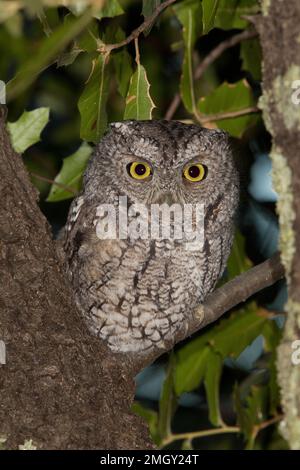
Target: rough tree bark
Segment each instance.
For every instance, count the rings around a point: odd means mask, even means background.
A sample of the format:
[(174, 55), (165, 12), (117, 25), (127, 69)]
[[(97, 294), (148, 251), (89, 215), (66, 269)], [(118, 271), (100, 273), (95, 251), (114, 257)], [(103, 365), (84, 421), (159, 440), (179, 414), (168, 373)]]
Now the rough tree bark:
[(5, 127), (5, 111), (2, 105), (0, 111), (0, 325), (0, 339), (6, 344), (7, 364), (0, 366), (0, 435), (7, 437), (6, 448), (16, 448), (30, 438), (38, 448), (59, 449), (67, 448), (104, 449), (142, 449), (153, 448), (143, 421), (129, 412), (134, 396), (134, 377), (129, 360), (114, 356), (100, 341), (89, 334), (78, 313), (74, 304), (71, 291), (58, 260), (48, 224), (37, 205), (38, 194), (31, 184), (21, 158), (12, 150)]
[[(129, 411), (134, 398), (134, 377), (137, 372), (150, 363), (165, 351), (155, 351), (145, 356), (112, 354), (100, 340), (89, 334), (74, 304), (71, 288), (64, 273), (46, 220), (38, 208), (36, 190), (32, 187), (20, 156), (13, 151), (5, 126), (5, 108), (0, 106), (0, 309), (0, 338), (7, 346), (7, 364), (0, 366), (0, 436), (7, 437), (6, 448), (16, 448), (30, 438), (37, 448), (48, 449), (80, 448), (91, 449), (146, 449), (152, 447), (145, 424)], [(222, 286), (210, 295), (204, 304), (197, 309), (185, 334), (180, 333), (166, 346), (166, 350), (204, 326), (214, 321), (231, 308), (283, 277), (284, 271), (277, 254), (274, 257)]]
[(285, 418), (281, 426), (282, 432), (292, 449), (300, 449), (300, 366), (293, 365), (291, 358), (293, 350), (292, 346), (293, 340), (300, 340), (300, 180), (300, 167), (299, 163), (300, 149), (300, 105), (296, 97), (292, 98), (295, 93), (295, 81), (300, 80), (300, 35), (299, 31), (300, 17), (300, 0), (262, 0), (262, 16), (253, 19), (260, 34), (263, 51), (263, 96), (261, 100), (261, 105), (267, 127), (273, 138), (273, 145), (271, 156), (273, 163), (273, 183), (279, 195), (279, 200), (277, 206), (280, 224), (280, 248), (282, 259), (287, 275), (288, 285), (287, 320), (282, 341), (278, 351), (278, 372)]

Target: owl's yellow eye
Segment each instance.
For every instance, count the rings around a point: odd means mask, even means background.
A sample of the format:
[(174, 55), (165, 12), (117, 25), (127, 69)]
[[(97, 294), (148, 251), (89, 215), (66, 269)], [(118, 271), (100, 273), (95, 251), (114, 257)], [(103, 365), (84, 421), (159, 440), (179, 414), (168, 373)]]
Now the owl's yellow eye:
[(148, 178), (151, 174), (151, 167), (145, 162), (138, 161), (130, 163), (127, 167), (128, 171), (131, 177), (138, 180), (142, 180)]
[(205, 177), (206, 175), (207, 169), (204, 165), (200, 164), (192, 163), (193, 164), (189, 164), (184, 168), (183, 175), (185, 179), (191, 182), (198, 182), (202, 181)]

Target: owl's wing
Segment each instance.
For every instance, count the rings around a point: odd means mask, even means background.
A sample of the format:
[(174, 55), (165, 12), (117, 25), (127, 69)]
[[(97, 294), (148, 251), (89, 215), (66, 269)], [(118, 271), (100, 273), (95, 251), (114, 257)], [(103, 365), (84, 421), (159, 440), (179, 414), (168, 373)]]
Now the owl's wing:
[(93, 227), (93, 222), (94, 214), (93, 207), (85, 199), (84, 195), (79, 195), (72, 203), (69, 212), (67, 222), (63, 230), (62, 239), (63, 247), (68, 265), (77, 253), (82, 243), (84, 238), (86, 238)]

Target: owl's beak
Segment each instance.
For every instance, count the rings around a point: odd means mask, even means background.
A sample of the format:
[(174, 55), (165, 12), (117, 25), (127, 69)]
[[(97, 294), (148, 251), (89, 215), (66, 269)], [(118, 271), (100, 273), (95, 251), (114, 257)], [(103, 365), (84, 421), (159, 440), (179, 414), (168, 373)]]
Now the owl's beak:
[(178, 196), (174, 193), (170, 191), (156, 191), (151, 195), (149, 203), (153, 204), (157, 204), (161, 205), (162, 204), (166, 204), (170, 206), (176, 203), (180, 203)]

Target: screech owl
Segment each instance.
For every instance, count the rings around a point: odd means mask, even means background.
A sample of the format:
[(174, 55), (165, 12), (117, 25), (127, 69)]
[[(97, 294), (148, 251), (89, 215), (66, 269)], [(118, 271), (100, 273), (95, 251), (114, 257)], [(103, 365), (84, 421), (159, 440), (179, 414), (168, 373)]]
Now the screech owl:
[[(174, 121), (127, 121), (111, 124), (109, 131), (95, 148), (84, 175), (82, 192), (71, 204), (64, 237), (67, 271), (73, 285), (77, 303), (91, 332), (103, 339), (113, 351), (142, 353), (154, 348), (163, 349), (166, 341), (170, 342), (178, 330), (186, 330), (189, 318), (197, 305), (212, 291), (225, 268), (231, 247), (234, 229), (234, 220), (239, 198), (239, 179), (228, 135), (222, 131), (203, 128)], [(204, 238), (198, 248), (193, 250), (187, 249), (186, 239), (154, 238), (150, 236), (142, 238), (116, 237), (105, 239), (97, 234), (97, 225), (103, 214), (99, 215), (99, 208), (104, 204), (111, 204), (119, 216), (121, 211), (119, 203), (121, 197), (126, 198), (128, 207), (133, 204), (142, 204), (147, 208), (154, 204), (204, 205), (203, 221)], [(138, 215), (128, 213), (129, 222), (134, 220)]]

